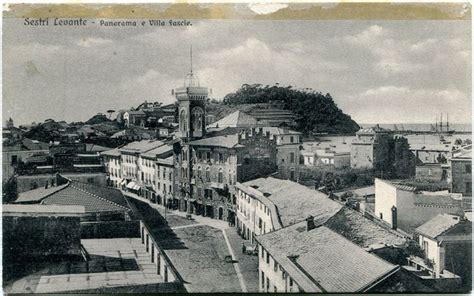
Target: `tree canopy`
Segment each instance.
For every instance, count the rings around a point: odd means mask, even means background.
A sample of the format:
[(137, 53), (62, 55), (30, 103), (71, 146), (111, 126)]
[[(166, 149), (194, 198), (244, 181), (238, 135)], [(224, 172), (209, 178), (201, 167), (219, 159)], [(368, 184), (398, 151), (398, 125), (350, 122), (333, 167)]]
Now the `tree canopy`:
[(277, 103), (282, 104), (284, 108), (291, 111), (297, 115), (296, 124), (298, 130), (306, 134), (316, 133), (351, 134), (357, 131), (359, 128), (358, 124), (348, 115), (338, 108), (330, 94), (328, 93), (324, 95), (320, 92), (310, 89), (296, 89), (291, 86), (285, 86), (273, 85), (273, 86), (257, 84), (244, 84), (240, 89), (225, 96), (223, 102), (227, 105), (254, 104), (267, 103)]

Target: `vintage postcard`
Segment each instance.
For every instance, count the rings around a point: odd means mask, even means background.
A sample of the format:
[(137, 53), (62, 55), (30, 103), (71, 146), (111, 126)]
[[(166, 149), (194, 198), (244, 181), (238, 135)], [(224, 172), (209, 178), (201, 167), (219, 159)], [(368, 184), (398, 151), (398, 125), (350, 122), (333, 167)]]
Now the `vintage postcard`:
[(2, 173), (3, 293), (366, 293), (469, 293), (472, 288), (472, 41), (471, 5), (467, 3), (179, 3), (151, 4), (4, 4), (2, 24)]

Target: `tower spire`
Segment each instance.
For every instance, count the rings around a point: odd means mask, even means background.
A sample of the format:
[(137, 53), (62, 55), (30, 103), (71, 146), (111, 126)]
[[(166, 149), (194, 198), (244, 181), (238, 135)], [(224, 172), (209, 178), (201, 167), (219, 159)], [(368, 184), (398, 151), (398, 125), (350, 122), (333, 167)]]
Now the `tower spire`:
[(192, 57), (193, 59), (192, 52), (192, 43), (190, 46), (190, 72), (192, 76), (193, 70), (193, 61)]

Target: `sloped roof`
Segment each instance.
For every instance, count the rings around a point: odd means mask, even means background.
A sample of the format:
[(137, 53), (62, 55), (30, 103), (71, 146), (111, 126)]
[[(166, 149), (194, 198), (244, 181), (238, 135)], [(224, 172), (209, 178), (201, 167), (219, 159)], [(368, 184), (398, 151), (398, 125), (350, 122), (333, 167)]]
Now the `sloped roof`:
[(85, 148), (87, 152), (101, 152), (109, 150), (111, 148), (103, 146), (94, 144), (86, 143), (86, 148)]
[(360, 246), (364, 248), (369, 248), (376, 245), (399, 246), (405, 245), (407, 239), (395, 231), (389, 228), (376, 223), (365, 217), (360, 213), (347, 207), (343, 207), (342, 209), (327, 221), (324, 225)]
[(263, 194), (254, 196), (267, 206), (271, 208), (276, 207), (276, 211), (271, 210), (272, 214), (275, 212), (279, 217), (272, 217), (274, 227), (280, 226), (284, 227), (298, 222), (310, 216), (312, 216), (318, 219), (326, 220), (340, 210), (342, 205), (328, 198), (326, 194), (291, 181), (278, 179), (270, 177), (252, 180), (241, 184), (248, 187), (242, 189), (253, 191), (249, 187), (258, 191)]
[(428, 221), (417, 228), (416, 227), (416, 232), (434, 239), (441, 235), (451, 228), (456, 225), (461, 221), (460, 217), (454, 215), (446, 214), (439, 214), (434, 217)]
[(115, 156), (119, 156), (121, 155), (119, 149), (120, 148), (113, 148), (115, 149), (111, 149), (106, 151), (101, 152), (101, 155)]
[(266, 132), (270, 132), (270, 134), (275, 135), (301, 135), (301, 133), (293, 130), (281, 128), (282, 127), (262, 127), (263, 131)]
[(43, 187), (23, 192), (19, 193), (17, 198), (14, 203), (34, 203), (39, 202), (46, 197), (68, 186), (68, 184), (64, 184), (64, 185), (49, 187), (50, 188), (45, 188)]
[(51, 187), (46, 189), (41, 188), (21, 193), (19, 197), (15, 202), (18, 203), (40, 203), (48, 205), (73, 205), (84, 206), (86, 212), (115, 211), (122, 211), (131, 209), (123, 195), (119, 190), (107, 187), (71, 180), (69, 182), (63, 185)]
[(209, 128), (217, 128), (238, 127), (255, 127), (257, 124), (257, 120), (253, 117), (239, 110), (236, 111), (221, 119), (207, 126)]
[(240, 145), (238, 141), (238, 136), (237, 134), (233, 134), (231, 135), (227, 135), (211, 137), (193, 141), (189, 142), (190, 145), (211, 146), (220, 147), (230, 148), (234, 148), (243, 147), (243, 145)]
[(305, 221), (256, 237), (257, 240), (289, 274), (305, 292), (360, 292), (364, 291), (384, 277), (397, 270), (397, 266), (393, 265), (370, 253), (328, 228), (323, 226), (307, 231)]
[(165, 143), (161, 141), (157, 140), (143, 140), (139, 141), (135, 141), (128, 144), (124, 146), (119, 149), (120, 151), (124, 151), (137, 153), (143, 153), (158, 147), (165, 145)]
[(166, 145), (166, 144), (161, 146), (150, 150), (145, 153), (141, 154), (143, 157), (147, 157), (152, 158), (165, 154), (166, 155), (171, 154), (173, 150), (172, 146)]

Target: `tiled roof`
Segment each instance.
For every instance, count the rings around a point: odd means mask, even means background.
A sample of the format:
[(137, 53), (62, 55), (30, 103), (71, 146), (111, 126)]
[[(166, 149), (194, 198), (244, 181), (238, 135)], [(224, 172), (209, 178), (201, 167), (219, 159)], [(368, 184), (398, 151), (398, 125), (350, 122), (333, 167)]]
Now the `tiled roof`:
[(327, 197), (327, 195), (318, 191), (288, 180), (283, 180), (270, 177), (266, 178), (261, 178), (243, 183), (242, 185), (253, 188), (264, 195), (254, 196), (269, 207), (275, 206), (278, 217), (272, 222), (276, 228), (280, 223), (274, 223), (281, 220), (281, 227), (285, 227), (305, 219), (309, 216), (313, 216), (317, 219), (327, 219), (335, 214), (343, 206)]
[(142, 154), (142, 156), (147, 157), (154, 158), (161, 155), (167, 155), (173, 152), (173, 147), (168, 145), (163, 145), (161, 146), (148, 151), (147, 152)]
[(80, 215), (85, 213), (84, 207), (80, 206), (69, 206), (47, 205), (41, 205), (37, 204), (33, 205), (22, 205), (6, 204), (2, 206), (3, 216), (29, 216), (33, 215), (36, 216), (40, 215), (49, 216), (71, 216)]
[(122, 211), (130, 209), (128, 203), (123, 195), (119, 190), (107, 187), (71, 180), (67, 184), (48, 188), (49, 189), (40, 188), (22, 193), (15, 203), (22, 203), (31, 202), (40, 203), (51, 205), (75, 205), (84, 206), (86, 212), (113, 211)]
[(416, 232), (429, 237), (435, 239), (451, 228), (456, 225), (460, 222), (460, 217), (454, 215), (446, 214), (439, 214), (434, 217), (427, 222), (417, 228)]
[(444, 195), (433, 195), (421, 194), (417, 194), (418, 195), (415, 195), (414, 203), (416, 206), (420, 206), (443, 207), (450, 207), (457, 208), (461, 209), (462, 205), (461, 204), (461, 200), (459, 200), (452, 198), (452, 196), (448, 194)]
[(372, 254), (365, 251), (360, 247), (325, 226), (321, 226), (306, 232), (306, 222), (304, 221), (288, 227), (256, 237), (257, 240), (288, 273), (305, 292), (361, 292), (366, 290), (381, 279), (395, 271), (399, 268), (387, 262)]
[(164, 142), (157, 140), (140, 140), (142, 141), (138, 141), (132, 142), (124, 146), (119, 149), (121, 151), (125, 151), (143, 153), (163, 145), (165, 144)]
[(403, 236), (390, 228), (384, 227), (365, 217), (360, 213), (350, 208), (344, 207), (337, 213), (327, 221), (324, 225), (360, 246), (364, 248), (369, 248), (376, 245), (399, 246), (405, 245), (407, 241)]
[(119, 149), (120, 148), (113, 148), (115, 149), (111, 149), (106, 151), (101, 152), (101, 155), (113, 156), (117, 156), (116, 157), (121, 155)]
[(230, 148), (233, 148), (244, 147), (238, 143), (238, 136), (237, 134), (233, 134), (231, 135), (218, 136), (214, 137), (206, 138), (189, 142), (190, 145), (211, 146), (220, 147)]
[(64, 185), (49, 187), (50, 188), (45, 188), (43, 187), (23, 192), (19, 193), (18, 197), (15, 201), (15, 203), (34, 203), (39, 202), (46, 197), (68, 186), (68, 184), (64, 184)]
[(237, 110), (229, 115), (207, 126), (209, 128), (217, 128), (238, 127), (255, 127), (257, 123), (257, 120), (253, 117), (239, 110)]

